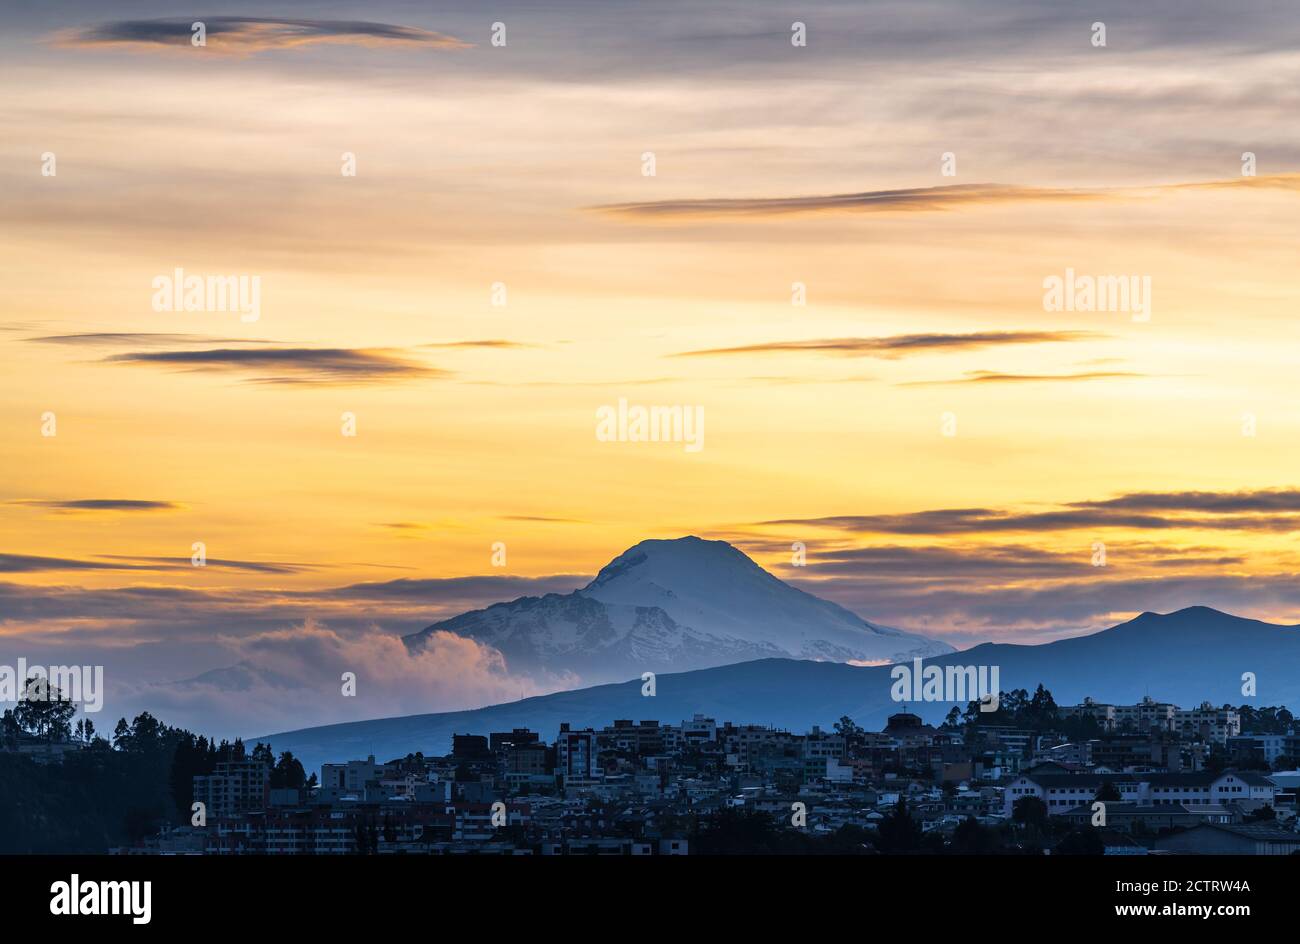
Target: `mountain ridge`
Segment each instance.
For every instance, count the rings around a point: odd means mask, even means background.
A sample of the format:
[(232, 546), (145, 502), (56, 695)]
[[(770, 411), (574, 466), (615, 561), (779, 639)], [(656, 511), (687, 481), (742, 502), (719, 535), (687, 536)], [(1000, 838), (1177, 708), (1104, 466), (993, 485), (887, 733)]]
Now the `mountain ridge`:
[[(470, 710), (343, 723), (270, 735), (276, 750), (290, 750), (306, 762), (368, 755), (404, 756), (407, 752), (446, 753), (452, 734), (529, 727), (550, 739), (561, 722), (601, 728), (617, 718), (651, 718), (674, 724), (702, 712), (716, 719), (804, 730), (815, 724), (827, 727), (844, 714), (870, 729), (881, 729), (889, 715), (907, 709), (934, 723), (942, 719), (954, 702), (893, 701), (891, 666), (858, 666), (832, 662), (773, 658), (657, 676), (654, 699), (642, 698), (639, 678)], [(1096, 633), (1035, 645), (992, 643), (928, 659), (925, 665), (998, 665), (1002, 691), (1045, 684), (1060, 704), (1076, 704), (1088, 695), (1106, 703), (1134, 703), (1147, 693), (1187, 708), (1205, 702), (1240, 704), (1250, 700), (1241, 694), (1242, 672), (1254, 672), (1259, 682), (1257, 703), (1300, 706), (1300, 634), (1296, 627), (1238, 617), (1206, 607), (1191, 607), (1168, 614), (1146, 614)]]

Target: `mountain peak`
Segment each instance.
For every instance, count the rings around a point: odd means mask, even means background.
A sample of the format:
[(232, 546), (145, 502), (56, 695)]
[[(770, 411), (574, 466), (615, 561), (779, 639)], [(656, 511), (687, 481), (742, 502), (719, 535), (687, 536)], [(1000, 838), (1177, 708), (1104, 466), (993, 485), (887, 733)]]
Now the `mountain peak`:
[(662, 586), (669, 586), (677, 577), (697, 573), (701, 566), (715, 572), (738, 568), (754, 573), (770, 576), (755, 562), (728, 542), (720, 540), (707, 540), (694, 535), (689, 535), (674, 539), (650, 539), (641, 541), (624, 551), (603, 567), (583, 592), (590, 593), (606, 587), (622, 579), (647, 579)]
[(1139, 625), (1162, 621), (1186, 622), (1190, 620), (1197, 621), (1209, 619), (1214, 620), (1240, 621), (1244, 618), (1235, 616), (1205, 605), (1193, 605), (1165, 613), (1161, 613), (1153, 611), (1145, 611), (1123, 625)]
[(744, 639), (768, 647), (771, 654), (786, 653), (802, 658), (857, 661), (880, 657), (864, 655), (874, 651), (891, 660), (923, 649), (927, 655), (952, 651), (948, 645), (872, 624), (834, 603), (812, 595), (783, 582), (730, 543), (692, 535), (670, 540), (644, 540), (623, 552), (600, 571), (596, 578), (578, 594), (614, 606), (652, 607), (664, 611), (675, 623), (720, 638)]
[(477, 639), (500, 651), (514, 668), (593, 672), (616, 678), (650, 669), (697, 667), (772, 657), (849, 662), (899, 661), (953, 651), (946, 643), (867, 622), (843, 607), (786, 584), (728, 542), (690, 536), (640, 541), (611, 560), (586, 587), (569, 594), (520, 599), (443, 620), (408, 638), (408, 645), (420, 646), (431, 632), (444, 630)]

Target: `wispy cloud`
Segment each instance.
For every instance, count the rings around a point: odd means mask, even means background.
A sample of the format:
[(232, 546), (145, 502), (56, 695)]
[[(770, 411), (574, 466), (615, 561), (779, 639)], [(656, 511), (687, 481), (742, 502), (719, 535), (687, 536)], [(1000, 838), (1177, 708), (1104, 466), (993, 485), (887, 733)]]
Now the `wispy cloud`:
[[(1005, 582), (1012, 581), (1077, 577), (1095, 574), (1087, 542), (1080, 542), (1074, 550), (1052, 550), (1024, 545), (962, 543), (950, 545), (884, 545), (827, 549), (814, 553), (811, 565), (817, 578), (848, 578), (875, 583), (904, 579), (933, 584), (959, 579)], [(1149, 544), (1113, 545), (1109, 547), (1113, 565), (1161, 568), (1214, 569), (1243, 564), (1245, 559), (1218, 548), (1182, 548), (1175, 556), (1166, 548)], [(779, 567), (785, 577), (805, 577), (809, 572), (786, 565)]]
[(829, 516), (820, 518), (767, 521), (764, 525), (807, 525), (843, 531), (916, 535), (972, 534), (1010, 532), (1044, 532), (1090, 528), (1119, 528), (1141, 530), (1195, 529), (1286, 533), (1300, 529), (1300, 492), (1292, 488), (1229, 493), (1182, 492), (1166, 493), (1132, 493), (1105, 500), (1068, 503), (1047, 511), (1021, 511), (1013, 509), (977, 508), (938, 509), (898, 514)]
[(93, 332), (33, 337), (22, 339), (29, 342), (69, 346), (104, 347), (118, 346), (163, 347), (175, 345), (227, 343), (260, 344), (268, 342), (250, 339), (224, 338), (187, 334), (111, 332)]
[(1153, 511), (1198, 511), (1224, 514), (1300, 512), (1300, 489), (1289, 488), (1228, 492), (1185, 491), (1181, 492), (1143, 492), (1126, 494), (1112, 499), (1071, 502), (1072, 507), (1119, 509)]
[[(295, 574), (319, 569), (316, 566), (302, 563), (266, 561), (248, 561), (217, 558), (206, 558), (204, 566), (245, 572), (265, 574)], [(191, 557), (180, 557), (109, 555), (100, 555), (103, 559), (128, 561), (144, 566), (154, 566), (161, 569), (169, 570), (178, 568), (190, 569), (194, 566)]]
[(423, 348), (438, 349), (484, 348), (491, 349), (519, 349), (536, 347), (536, 345), (502, 339), (484, 339), (482, 340), (470, 340), (453, 342), (428, 343), (419, 346)]
[(1105, 191), (1050, 188), (992, 184), (986, 183), (869, 191), (857, 193), (790, 197), (669, 200), (602, 205), (590, 208), (600, 213), (651, 220), (775, 217), (804, 214), (938, 211), (984, 205), (1052, 201), (1095, 201), (1108, 198)]
[(322, 44), (445, 49), (465, 49), (473, 45), (447, 35), (420, 28), (359, 20), (295, 19), (220, 16), (203, 18), (197, 16), (179, 19), (123, 20), (60, 32), (53, 37), (53, 45), (68, 48), (126, 48), (143, 51), (192, 46), (192, 24), (202, 21), (206, 31), (205, 52), (232, 55), (246, 55), (267, 50), (288, 49)]
[[(120, 555), (99, 555), (92, 559), (83, 559), (0, 553), (0, 573), (30, 573), (72, 571), (163, 571), (180, 569), (189, 570), (194, 567), (189, 557), (175, 557)], [(268, 561), (246, 561), (216, 558), (206, 558), (205, 567), (268, 574), (291, 574), (313, 569), (311, 565)]]
[(921, 381), (910, 381), (897, 384), (897, 386), (942, 386), (966, 384), (998, 384), (1079, 382), (1106, 379), (1123, 379), (1144, 378), (1152, 375), (1134, 372), (1100, 371), (1065, 374), (1013, 374), (988, 371), (972, 371), (962, 378), (947, 380)]
[(524, 515), (509, 515), (502, 516), (502, 520), (525, 522), (544, 523), (571, 524), (583, 524), (587, 522), (578, 519), (558, 517), (536, 516)]
[(873, 338), (837, 338), (794, 341), (777, 341), (733, 347), (686, 351), (670, 356), (679, 357), (721, 356), (772, 353), (808, 352), (844, 356), (869, 356), (885, 358), (898, 358), (908, 354), (970, 350), (995, 346), (1037, 343), (1087, 341), (1105, 337), (1098, 333), (1082, 331), (1003, 331), (960, 334), (933, 333), (901, 335)]
[(31, 555), (0, 553), (0, 573), (33, 573), (51, 571), (96, 570), (143, 570), (152, 569), (146, 566), (115, 562), (95, 561)]
[(7, 504), (39, 507), (64, 512), (144, 512), (181, 510), (184, 506), (170, 501), (123, 499), (40, 500), (35, 499), (15, 499)]
[(217, 371), (249, 374), (251, 382), (269, 384), (353, 385), (449, 377), (451, 372), (410, 361), (389, 350), (376, 349), (304, 348), (269, 348), (247, 349), (221, 348), (193, 351), (133, 352), (106, 357), (104, 362), (164, 366), (186, 371)]
[(1254, 177), (1168, 184), (1149, 187), (1121, 187), (1080, 189), (1008, 185), (988, 183), (867, 191), (859, 193), (782, 197), (681, 199), (599, 205), (588, 208), (594, 212), (643, 221), (682, 221), (737, 218), (774, 218), (798, 215), (933, 212), (999, 205), (1050, 202), (1080, 203), (1122, 199), (1133, 199), (1182, 190), (1268, 189), (1300, 192), (1300, 174), (1280, 174)]

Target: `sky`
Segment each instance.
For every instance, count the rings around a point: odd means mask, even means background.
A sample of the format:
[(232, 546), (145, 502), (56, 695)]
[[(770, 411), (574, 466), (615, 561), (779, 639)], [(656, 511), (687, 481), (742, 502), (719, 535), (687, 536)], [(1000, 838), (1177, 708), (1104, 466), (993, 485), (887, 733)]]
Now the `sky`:
[[(395, 640), (438, 619), (513, 596), (574, 589), (636, 541), (693, 534), (730, 540), (780, 577), (876, 620), (967, 646), (990, 640), (1039, 643), (1198, 603), (1273, 622), (1300, 623), (1297, 571), (1296, 240), (1300, 233), (1300, 14), (1286, 2), (1096, 2), (1086, 9), (1016, 2), (430, 3), (281, 3), (258, 8), (74, 2), (6, 4), (1, 21), (0, 181), (0, 658), (105, 664), (113, 718), (139, 708), (219, 734), (478, 705), (581, 683), (581, 679), (520, 677), (494, 652), (453, 637), (416, 659)], [(596, 416), (620, 403), (703, 411), (701, 446), (602, 438)], [(177, 272), (258, 279), (257, 312), (158, 310), (155, 282)], [(1142, 287), (1120, 311), (1048, 304), (1047, 285), (1070, 274)], [(387, 686), (322, 714), (300, 696), (354, 666), (385, 666)]]

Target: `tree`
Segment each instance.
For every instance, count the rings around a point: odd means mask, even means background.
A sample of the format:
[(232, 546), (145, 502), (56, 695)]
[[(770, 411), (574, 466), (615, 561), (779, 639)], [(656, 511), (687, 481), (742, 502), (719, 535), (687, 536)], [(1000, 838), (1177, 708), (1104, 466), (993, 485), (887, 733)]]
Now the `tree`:
[(835, 732), (843, 737), (848, 742), (858, 738), (863, 734), (863, 729), (853, 721), (848, 715), (841, 717), (833, 726)]
[(1064, 855), (1103, 855), (1105, 847), (1103, 842), (1096, 830), (1089, 828), (1076, 828), (1067, 833), (1053, 850), (1055, 854)]
[(282, 788), (301, 789), (307, 781), (304, 769), (300, 761), (293, 757), (291, 752), (286, 751), (282, 753), (279, 760), (272, 769), (270, 777), (270, 788)]
[(263, 744), (259, 741), (255, 746), (251, 756), (252, 760), (261, 762), (269, 767), (274, 767), (275, 763), (275, 758), (272, 750), (269, 744)]
[(0, 719), (0, 739), (11, 748), (15, 747), (22, 729), (12, 709), (6, 709)]
[(878, 827), (878, 846), (881, 852), (893, 854), (915, 852), (921, 848), (923, 833), (921, 824), (909, 812), (905, 797), (901, 796), (894, 810), (884, 816)]
[(95, 735), (95, 727), (93, 721), (88, 718), (82, 718), (77, 723), (75, 730), (76, 739), (82, 743), (88, 745), (94, 741)]
[(76, 712), (76, 705), (69, 699), (65, 699), (62, 692), (44, 679), (33, 677), (26, 680), (22, 697), (14, 711), (14, 718), (23, 730), (49, 743), (67, 741), (71, 738), (71, 720)]
[(161, 722), (146, 711), (136, 717), (132, 724), (132, 738), (133, 746), (138, 750), (150, 750), (155, 748), (163, 738), (167, 729)]
[(1119, 791), (1111, 781), (1105, 780), (1094, 798), (1096, 801), (1110, 802), (1122, 802), (1122, 797)]
[(1034, 694), (1023, 712), (1023, 720), (1030, 726), (1038, 730), (1053, 726), (1058, 716), (1058, 708), (1050, 691), (1039, 682)]
[(954, 831), (950, 849), (957, 854), (978, 855), (996, 854), (1003, 847), (1002, 838), (996, 830), (984, 826), (971, 816), (959, 823)]
[(1048, 822), (1048, 809), (1042, 798), (1030, 795), (1019, 798), (1013, 805), (1012, 814), (1013, 821), (1022, 826), (1034, 826), (1042, 829)]

